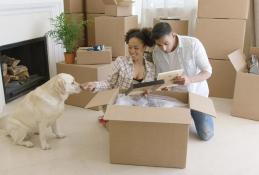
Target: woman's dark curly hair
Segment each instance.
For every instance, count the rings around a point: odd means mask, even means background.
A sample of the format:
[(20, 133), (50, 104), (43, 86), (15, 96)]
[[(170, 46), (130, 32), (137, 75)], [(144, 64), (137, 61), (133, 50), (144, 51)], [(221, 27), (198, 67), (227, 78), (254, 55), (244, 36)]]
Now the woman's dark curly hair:
[(150, 28), (145, 28), (141, 29), (133, 28), (135, 29), (130, 29), (126, 34), (125, 38), (125, 42), (128, 44), (130, 39), (135, 37), (136, 38), (140, 39), (144, 44), (145, 45), (150, 47), (154, 46), (155, 43), (154, 40), (151, 39), (151, 33), (152, 29)]

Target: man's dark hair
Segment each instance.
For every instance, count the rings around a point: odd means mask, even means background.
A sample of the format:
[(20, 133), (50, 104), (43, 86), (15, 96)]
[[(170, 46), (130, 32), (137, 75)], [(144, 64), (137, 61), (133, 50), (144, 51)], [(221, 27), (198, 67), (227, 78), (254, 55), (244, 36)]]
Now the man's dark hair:
[(152, 32), (151, 37), (153, 40), (157, 40), (166, 35), (170, 34), (172, 32), (172, 28), (171, 27), (168, 23), (164, 22), (160, 22), (156, 24), (153, 28)]

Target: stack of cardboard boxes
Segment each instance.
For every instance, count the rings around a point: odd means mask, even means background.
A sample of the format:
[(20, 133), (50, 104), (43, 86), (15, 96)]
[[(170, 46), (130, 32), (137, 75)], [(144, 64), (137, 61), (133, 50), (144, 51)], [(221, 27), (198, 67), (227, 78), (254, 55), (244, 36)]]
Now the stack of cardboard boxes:
[[(84, 1), (82, 0), (64, 0), (64, 12), (67, 17), (72, 20), (78, 21), (79, 22), (85, 20), (84, 7)], [(82, 35), (81, 39), (82, 38), (79, 42), (79, 46), (85, 46), (85, 28), (84, 28), (81, 34)]]
[(138, 26), (138, 20), (137, 16), (132, 16), (132, 1), (128, 1), (120, 0), (121, 1), (113, 0), (103, 0), (105, 16), (103, 16), (95, 17), (95, 43), (98, 44), (102, 44), (113, 47), (112, 48), (112, 54), (113, 58), (120, 56), (128, 55), (128, 52), (127, 47), (125, 43), (125, 35), (128, 30), (133, 28), (137, 28)]
[(87, 41), (88, 46), (94, 46), (96, 44), (95, 41), (95, 17), (102, 16), (103, 16), (105, 11), (104, 4), (103, 0), (85, 0), (85, 2), (86, 8), (85, 6), (86, 12), (86, 17), (88, 22), (87, 27)]
[(229, 60), (227, 55), (235, 50), (239, 48), (246, 53), (248, 53), (250, 46), (254, 44), (254, 28), (251, 22), (253, 17), (252, 12), (248, 9), (252, 8), (252, 3), (250, 3), (250, 0), (199, 0), (198, 9), (198, 16), (196, 30), (195, 34), (197, 38), (201, 40), (204, 45), (208, 55), (211, 64), (213, 69), (212, 77), (208, 80), (210, 91), (210, 96), (228, 98), (233, 98), (236, 72)]
[[(112, 66), (111, 67), (112, 57), (111, 48), (104, 48), (103, 50), (99, 51), (95, 51), (88, 47), (81, 47), (77, 50), (76, 57), (76, 64), (57, 63), (57, 72), (60, 73), (66, 73), (70, 74), (74, 76), (76, 81), (81, 84), (82, 83), (96, 81), (106, 80), (111, 72)], [(94, 96), (96, 94), (88, 91), (82, 91), (80, 94), (72, 95), (66, 100), (66, 104), (73, 105), (73, 106), (84, 107)]]

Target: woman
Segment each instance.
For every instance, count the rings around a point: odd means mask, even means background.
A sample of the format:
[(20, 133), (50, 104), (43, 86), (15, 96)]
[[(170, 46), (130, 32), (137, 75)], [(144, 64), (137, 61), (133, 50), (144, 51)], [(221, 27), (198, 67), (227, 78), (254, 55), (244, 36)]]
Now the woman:
[(107, 80), (102, 81), (90, 82), (86, 82), (81, 85), (84, 90), (88, 90), (96, 92), (107, 89), (118, 88), (122, 91), (125, 91), (130, 88), (133, 83), (145, 82), (154, 80), (155, 76), (155, 71), (153, 63), (147, 61), (144, 56), (144, 52), (146, 47), (150, 47), (154, 45), (154, 43), (151, 39), (151, 31), (146, 28), (142, 29), (132, 29), (128, 31), (125, 38), (125, 42), (127, 43), (128, 47), (129, 56), (121, 56), (116, 59), (113, 65), (113, 71)]
[[(141, 30), (139, 29), (132, 29), (127, 32), (125, 39), (125, 41), (128, 47), (129, 56), (121, 56), (116, 59), (113, 65), (113, 71), (107, 80), (101, 81), (91, 82), (87, 82), (81, 85), (84, 90), (89, 90), (95, 92), (107, 89), (119, 88), (121, 92), (125, 91), (130, 88), (132, 84), (134, 84), (142, 82), (146, 82), (154, 80), (155, 76), (155, 71), (153, 63), (147, 61), (144, 55), (144, 51), (146, 50), (146, 47), (150, 47), (154, 45), (154, 43), (151, 39), (151, 30), (145, 28)], [(99, 118), (99, 122), (105, 126), (106, 126), (107, 121), (102, 118)]]

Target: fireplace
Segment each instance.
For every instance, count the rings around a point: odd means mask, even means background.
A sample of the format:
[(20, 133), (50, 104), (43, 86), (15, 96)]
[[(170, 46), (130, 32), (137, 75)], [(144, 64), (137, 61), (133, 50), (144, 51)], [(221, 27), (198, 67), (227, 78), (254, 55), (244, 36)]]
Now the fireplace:
[(49, 69), (46, 37), (40, 37), (20, 42), (6, 45), (0, 47), (0, 52), (1, 74), (3, 82), (3, 86), (5, 98), (5, 102), (9, 102), (27, 93), (33, 89), (49, 80)]

